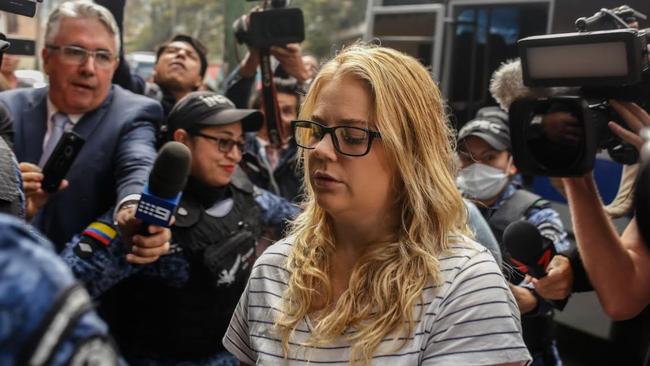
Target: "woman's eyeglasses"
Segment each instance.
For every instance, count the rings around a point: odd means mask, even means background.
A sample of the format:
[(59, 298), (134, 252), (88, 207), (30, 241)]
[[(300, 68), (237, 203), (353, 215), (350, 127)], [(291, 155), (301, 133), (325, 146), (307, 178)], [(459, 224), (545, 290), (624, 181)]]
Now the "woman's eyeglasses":
[(192, 132), (191, 135), (197, 136), (208, 139), (213, 141), (217, 144), (219, 152), (228, 153), (232, 151), (233, 147), (237, 146), (240, 153), (243, 153), (245, 148), (245, 143), (243, 142), (230, 139), (220, 138), (208, 135), (198, 132)]
[(373, 139), (382, 137), (379, 132), (357, 127), (345, 126), (328, 127), (316, 122), (304, 120), (294, 120), (291, 124), (295, 141), (298, 146), (307, 149), (314, 149), (317, 144), (324, 138), (326, 134), (330, 134), (336, 151), (344, 155), (353, 156), (362, 156), (367, 154), (370, 150)]

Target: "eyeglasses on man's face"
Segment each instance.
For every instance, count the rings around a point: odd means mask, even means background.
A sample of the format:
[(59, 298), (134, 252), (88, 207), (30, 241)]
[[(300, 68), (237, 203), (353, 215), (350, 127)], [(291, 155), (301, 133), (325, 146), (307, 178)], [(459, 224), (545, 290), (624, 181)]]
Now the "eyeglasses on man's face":
[(327, 127), (317, 122), (304, 120), (294, 120), (291, 124), (295, 141), (298, 146), (307, 149), (314, 149), (319, 142), (324, 138), (326, 134), (330, 134), (336, 151), (344, 155), (353, 156), (362, 156), (367, 154), (370, 150), (372, 142), (374, 138), (381, 138), (381, 133), (364, 128), (348, 126)]
[(231, 139), (214, 137), (200, 132), (191, 132), (190, 135), (201, 137), (212, 141), (216, 143), (219, 151), (223, 153), (228, 153), (232, 151), (233, 147), (237, 147), (240, 153), (243, 153), (245, 148), (245, 142), (235, 140)]
[(110, 51), (101, 49), (92, 51), (81, 47), (69, 45), (65, 46), (47, 45), (48, 50), (60, 52), (60, 55), (63, 62), (70, 65), (80, 65), (85, 63), (89, 57), (93, 57), (96, 66), (100, 68), (109, 68), (113, 67), (117, 57)]

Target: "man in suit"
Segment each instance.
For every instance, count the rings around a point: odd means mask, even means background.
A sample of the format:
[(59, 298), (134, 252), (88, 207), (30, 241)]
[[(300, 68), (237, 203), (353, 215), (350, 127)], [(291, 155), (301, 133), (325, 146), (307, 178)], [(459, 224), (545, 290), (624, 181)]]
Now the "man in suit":
[[(33, 223), (53, 241), (59, 250), (75, 234), (80, 232), (94, 219), (116, 204), (116, 218), (120, 218), (121, 208), (131, 205), (141, 191), (155, 156), (155, 131), (162, 118), (162, 110), (159, 104), (147, 98), (134, 94), (110, 83), (119, 61), (117, 56), (120, 45), (119, 30), (109, 10), (88, 1), (64, 2), (49, 15), (42, 54), (44, 69), (49, 76), (50, 88), (18, 90), (0, 93), (0, 102), (9, 110), (14, 123), (14, 148), (21, 167), (27, 199), (27, 216), (35, 215)], [(87, 140), (57, 193), (49, 195), (41, 189), (42, 174), (41, 170), (62, 134), (71, 129)]]

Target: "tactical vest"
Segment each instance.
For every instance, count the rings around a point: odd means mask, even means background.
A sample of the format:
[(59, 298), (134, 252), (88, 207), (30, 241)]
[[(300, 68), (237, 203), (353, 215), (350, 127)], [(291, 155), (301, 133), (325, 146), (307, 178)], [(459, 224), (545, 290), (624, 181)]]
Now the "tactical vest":
[(531, 208), (536, 207), (543, 208), (549, 203), (540, 196), (523, 189), (518, 189), (510, 198), (505, 201), (501, 207), (497, 209), (487, 221), (501, 247), (502, 251), (504, 249), (502, 244), (503, 234), (507, 226), (511, 223), (525, 218), (525, 213)]
[(214, 217), (190, 194), (185, 194), (177, 211), (175, 225), (172, 229), (172, 242), (179, 245), (190, 266), (189, 280), (181, 287), (173, 287), (161, 279), (139, 276), (134, 277), (123, 283), (118, 314), (120, 318), (114, 334), (119, 345), (127, 357), (131, 354), (151, 354), (165, 357), (194, 358), (211, 356), (224, 350), (221, 342), (239, 299), (245, 288), (255, 256), (255, 244), (261, 233), (260, 212), (253, 195), (253, 186), (246, 178), (235, 174), (229, 187), (233, 204), (229, 212), (222, 217)]

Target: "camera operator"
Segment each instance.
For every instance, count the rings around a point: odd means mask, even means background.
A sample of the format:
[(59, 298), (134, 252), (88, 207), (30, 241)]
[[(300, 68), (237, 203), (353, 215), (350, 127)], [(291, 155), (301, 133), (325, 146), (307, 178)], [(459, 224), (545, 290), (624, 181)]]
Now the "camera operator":
[[(640, 313), (650, 302), (650, 250), (640, 235), (636, 220), (632, 220), (623, 233), (619, 236), (604, 209), (592, 175), (575, 178), (562, 178), (569, 203), (574, 230), (581, 257), (588, 274), (606, 313), (612, 318), (617, 320), (628, 319)], [(633, 132), (629, 131), (610, 121), (609, 127), (618, 136), (640, 149), (643, 140), (638, 134), (641, 129), (650, 125), (650, 115), (634, 103), (612, 101), (611, 105), (623, 118)]]
[[(253, 90), (258, 68), (260, 64), (260, 57), (259, 50), (254, 47), (247, 45), (248, 51), (241, 63), (233, 71), (226, 79), (224, 83), (226, 87), (225, 95), (235, 103), (238, 108), (245, 108), (249, 103), (251, 94)], [(276, 77), (281, 77), (286, 78), (290, 77), (294, 78), (299, 86), (301, 86), (313, 77), (313, 68), (308, 68), (304, 65), (301, 47), (299, 43), (292, 43), (283, 47), (279, 46), (271, 46), (270, 52), (279, 62), (279, 67), (276, 68), (274, 73)]]
[[(279, 149), (272, 147), (265, 124), (266, 117), (262, 128), (255, 133), (247, 133), (246, 138), (246, 152), (242, 166), (255, 185), (271, 191), (275, 194), (294, 202), (300, 199), (302, 180), (302, 175), (298, 173), (297, 166), (298, 159), (297, 154), (297, 146), (286, 135)], [(277, 94), (278, 107), (280, 112), (281, 122), (285, 131), (291, 131), (291, 121), (297, 118), (301, 97), (297, 90), (298, 86), (294, 79), (283, 79), (274, 77)], [(258, 90), (251, 104), (251, 108), (257, 109), (264, 113), (262, 90)]]

